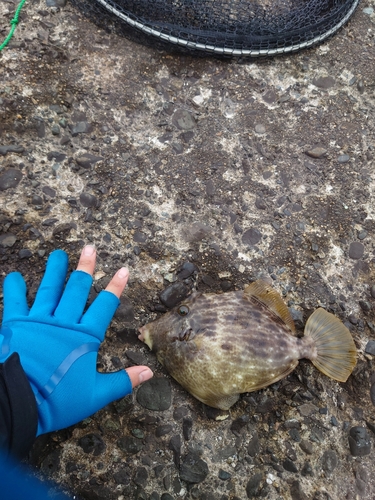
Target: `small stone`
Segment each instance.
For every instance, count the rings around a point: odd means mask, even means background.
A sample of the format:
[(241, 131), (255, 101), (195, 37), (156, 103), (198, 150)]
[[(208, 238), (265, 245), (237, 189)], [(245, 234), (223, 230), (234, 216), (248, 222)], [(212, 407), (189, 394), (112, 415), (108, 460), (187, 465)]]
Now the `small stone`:
[(155, 432), (155, 436), (157, 437), (161, 437), (170, 433), (171, 432), (173, 428), (172, 425), (168, 424), (163, 424), (158, 426)]
[(259, 198), (258, 196), (255, 201), (255, 206), (259, 209), (264, 210), (268, 207), (267, 206), (263, 198)]
[(49, 161), (54, 160), (58, 163), (60, 163), (64, 161), (66, 157), (66, 154), (56, 151), (51, 151), (47, 154), (47, 158)]
[(95, 456), (97, 456), (103, 453), (106, 447), (104, 442), (102, 438), (98, 435), (93, 433), (91, 433), (81, 437), (78, 441), (78, 445), (82, 448), (85, 453), (89, 453)]
[(159, 411), (167, 410), (171, 404), (172, 395), (170, 382), (166, 378), (160, 377), (155, 377), (147, 381), (138, 389), (136, 399), (140, 405), (150, 410)]
[(350, 429), (349, 437), (349, 441), (350, 451), (353, 456), (364, 456), (370, 454), (371, 448), (371, 441), (366, 429), (364, 427), (356, 426)]
[(216, 189), (214, 184), (212, 180), (210, 178), (206, 183), (206, 194), (209, 196), (213, 196), (215, 193)]
[(299, 444), (300, 448), (307, 454), (309, 455), (313, 454), (314, 450), (313, 444), (306, 440), (302, 440)]
[(0, 235), (0, 247), (5, 248), (12, 248), (15, 243), (17, 239), (15, 235), (11, 233), (5, 233)]
[(199, 483), (203, 481), (207, 476), (209, 471), (207, 463), (203, 460), (196, 454), (190, 451), (184, 458), (181, 464), (180, 471), (180, 479), (185, 481), (189, 483)]
[(255, 125), (255, 132), (258, 134), (262, 135), (266, 133), (266, 129), (264, 125), (260, 124), (256, 124), (258, 125)]
[(126, 353), (125, 354), (132, 363), (136, 365), (146, 365), (147, 363), (147, 358), (141, 353), (143, 352), (128, 350), (124, 352)]
[(372, 404), (375, 406), (375, 382), (371, 385), (370, 392), (370, 396)]
[(129, 323), (133, 321), (135, 316), (134, 315), (134, 311), (133, 306), (130, 300), (125, 297), (121, 297), (119, 306), (118, 307), (115, 313), (115, 318), (119, 320), (124, 323)]
[(372, 298), (375, 298), (375, 285), (372, 285), (370, 289), (370, 293)]
[(179, 110), (175, 111), (172, 117), (172, 124), (181, 130), (191, 130), (195, 128), (196, 127), (196, 123), (191, 113), (186, 110), (181, 109), (177, 109)]
[(117, 441), (118, 448), (119, 447), (126, 455), (129, 454), (135, 454), (142, 450), (143, 446), (143, 444), (141, 440), (131, 436), (125, 436), (121, 438)]
[(177, 273), (177, 277), (182, 280), (183, 280), (193, 275), (193, 274), (198, 272), (198, 269), (196, 265), (190, 262), (186, 262), (182, 264)]
[(184, 438), (186, 441), (190, 440), (191, 436), (192, 436), (193, 420), (189, 417), (183, 419), (183, 434)]
[(81, 156), (76, 158), (76, 163), (80, 166), (87, 169), (91, 167), (96, 163), (103, 160), (103, 158), (99, 156), (92, 155), (88, 153), (85, 153), (85, 154)]
[(345, 155), (340, 155), (338, 158), (338, 162), (342, 164), (349, 162), (350, 158), (349, 155), (343, 154)]
[(322, 469), (329, 473), (332, 473), (335, 468), (337, 467), (338, 462), (338, 458), (336, 453), (332, 450), (326, 450), (323, 455), (322, 460)]
[(368, 236), (368, 232), (364, 230), (362, 231), (360, 231), (357, 236), (358, 236), (358, 239), (362, 240), (366, 238)]
[(224, 481), (230, 479), (232, 477), (231, 474), (221, 469), (219, 469), (219, 471), (218, 475), (219, 479), (224, 480)]
[(326, 155), (327, 151), (327, 150), (321, 147), (316, 147), (312, 149), (305, 152), (308, 156), (318, 159), (321, 158)]
[(182, 419), (186, 416), (188, 415), (188, 410), (185, 406), (181, 406), (181, 407), (176, 408), (173, 413), (173, 418), (177, 421), (181, 420)]
[(61, 224), (57, 226), (53, 229), (53, 236), (57, 236), (66, 235), (71, 231), (72, 227), (70, 223), (64, 223), (66, 224)]
[(254, 228), (249, 228), (251, 229), (246, 230), (244, 234), (242, 236), (242, 242), (247, 245), (252, 246), (256, 245), (261, 240), (262, 236), (262, 235), (258, 229)]
[(261, 490), (261, 484), (263, 477), (264, 476), (260, 473), (255, 473), (249, 480), (246, 486), (246, 493), (248, 498), (251, 499), (260, 496)]
[(258, 455), (260, 451), (260, 446), (259, 437), (257, 432), (255, 432), (252, 438), (249, 443), (248, 448), (247, 450), (249, 455), (252, 457), (254, 457)]
[(134, 481), (137, 486), (141, 486), (145, 487), (147, 483), (148, 475), (147, 469), (144, 467), (138, 467), (135, 474)]
[(85, 121), (81, 121), (83, 122), (78, 122), (74, 125), (69, 125), (69, 127), (71, 131), (72, 136), (75, 137), (79, 134), (84, 133), (91, 133), (93, 129), (92, 125)]
[(282, 464), (284, 469), (288, 471), (289, 472), (295, 473), (299, 471), (298, 470), (296, 466), (293, 461), (287, 458), (287, 459), (284, 460)]
[(371, 7), (367, 7), (363, 9), (363, 13), (365, 13), (365, 14), (370, 16), (374, 13), (374, 9)]
[(85, 207), (90, 208), (88, 207), (92, 207), (94, 208), (98, 206), (98, 201), (96, 196), (92, 194), (84, 192), (83, 191), (80, 195), (80, 203)]
[(32, 257), (33, 254), (32, 253), (29, 249), (21, 249), (18, 254), (20, 259), (24, 259)]
[(183, 238), (188, 242), (193, 243), (201, 241), (206, 238), (213, 232), (211, 227), (199, 222), (195, 222), (195, 223), (184, 226), (182, 231), (183, 233)]
[(351, 242), (349, 248), (349, 257), (357, 260), (362, 258), (364, 254), (364, 248), (365, 248), (363, 244), (358, 242)]
[(13, 145), (9, 145), (7, 146), (0, 146), (0, 155), (2, 155), (4, 156), (8, 153), (20, 153), (24, 152), (24, 148), (21, 146)]
[(319, 77), (313, 80), (313, 85), (314, 85), (319, 88), (326, 89), (333, 87), (335, 84), (335, 80), (333, 77), (329, 76), (324, 76), (320, 77)]
[(10, 168), (0, 175), (0, 190), (2, 191), (7, 190), (7, 189), (16, 187), (19, 183), (23, 176), (23, 174), (19, 170), (12, 168)]
[(183, 283), (177, 281), (169, 286), (161, 292), (159, 296), (161, 301), (166, 307), (170, 308), (174, 307), (185, 298), (186, 298), (189, 292), (189, 288)]
[(54, 124), (51, 129), (52, 134), (56, 136), (60, 135), (60, 129), (59, 125), (55, 124)]
[(371, 311), (371, 304), (367, 301), (360, 300), (359, 303), (360, 306), (363, 311), (367, 313)]

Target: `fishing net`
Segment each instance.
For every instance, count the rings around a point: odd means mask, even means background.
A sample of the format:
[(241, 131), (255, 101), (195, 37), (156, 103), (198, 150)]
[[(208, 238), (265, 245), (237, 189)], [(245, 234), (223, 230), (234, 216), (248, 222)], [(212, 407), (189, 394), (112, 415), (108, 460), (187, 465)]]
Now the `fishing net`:
[(346, 23), (356, 8), (360, 0), (152, 0), (71, 0), (77, 7), (102, 27), (140, 41), (160, 42), (163, 47), (172, 45), (185, 50), (233, 56), (263, 56), (294, 52), (318, 44), (332, 35)]

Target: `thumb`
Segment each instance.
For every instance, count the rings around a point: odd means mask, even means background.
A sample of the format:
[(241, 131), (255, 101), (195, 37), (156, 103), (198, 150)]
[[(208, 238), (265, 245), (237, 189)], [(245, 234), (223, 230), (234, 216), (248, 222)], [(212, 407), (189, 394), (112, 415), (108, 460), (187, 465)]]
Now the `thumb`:
[(153, 377), (153, 373), (147, 366), (135, 366), (127, 369), (112, 373), (97, 373), (95, 389), (95, 399), (99, 409), (117, 399), (124, 397), (132, 392), (132, 388)]

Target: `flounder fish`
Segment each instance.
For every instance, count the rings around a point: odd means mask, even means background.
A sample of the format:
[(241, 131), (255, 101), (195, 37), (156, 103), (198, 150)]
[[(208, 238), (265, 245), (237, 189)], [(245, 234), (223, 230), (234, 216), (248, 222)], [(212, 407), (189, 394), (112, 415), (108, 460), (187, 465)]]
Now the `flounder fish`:
[(356, 363), (356, 349), (350, 332), (338, 318), (319, 307), (308, 319), (302, 339), (295, 336), (295, 326), (289, 310), (278, 293), (264, 281), (259, 280), (246, 287), (244, 291), (236, 291), (219, 294), (194, 293), (179, 305), (159, 319), (140, 328), (139, 338), (155, 351), (158, 359), (172, 377), (197, 399), (212, 407), (227, 411), (239, 398), (241, 393), (255, 391), (274, 383), (285, 377), (295, 369), (300, 359), (307, 358), (324, 374), (340, 382), (346, 382)]

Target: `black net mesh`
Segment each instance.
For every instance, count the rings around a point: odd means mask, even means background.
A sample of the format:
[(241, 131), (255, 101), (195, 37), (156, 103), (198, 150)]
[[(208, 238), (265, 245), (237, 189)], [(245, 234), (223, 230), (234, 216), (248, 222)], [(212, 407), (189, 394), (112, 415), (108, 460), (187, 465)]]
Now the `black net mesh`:
[(132, 38), (157, 41), (187, 50), (234, 56), (259, 56), (293, 52), (319, 43), (332, 35), (346, 23), (356, 8), (360, 0), (152, 0), (71, 0), (75, 5), (98, 24), (105, 28), (118, 31)]

